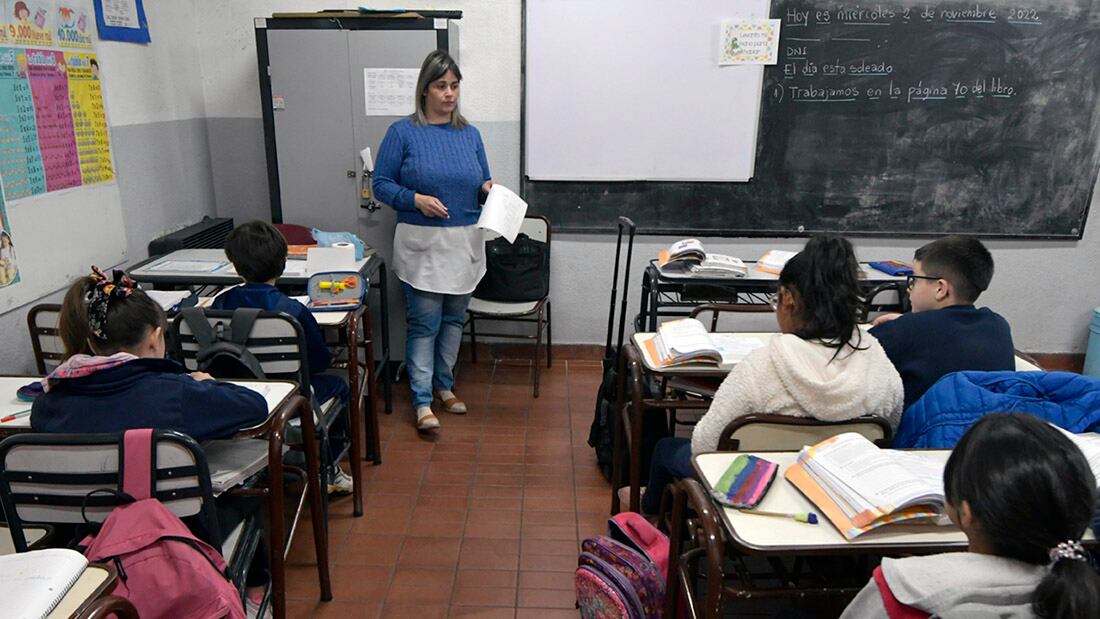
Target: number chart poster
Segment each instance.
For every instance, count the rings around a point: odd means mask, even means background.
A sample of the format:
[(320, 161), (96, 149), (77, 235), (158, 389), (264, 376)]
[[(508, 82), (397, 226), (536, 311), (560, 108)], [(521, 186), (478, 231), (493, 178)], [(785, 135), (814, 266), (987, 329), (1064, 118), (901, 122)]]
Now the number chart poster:
[(6, 200), (10, 201), (58, 190), (114, 180), (107, 126), (96, 56), (88, 51), (92, 48), (90, 3), (77, 1), (4, 0), (0, 7), (0, 131), (0, 175)]

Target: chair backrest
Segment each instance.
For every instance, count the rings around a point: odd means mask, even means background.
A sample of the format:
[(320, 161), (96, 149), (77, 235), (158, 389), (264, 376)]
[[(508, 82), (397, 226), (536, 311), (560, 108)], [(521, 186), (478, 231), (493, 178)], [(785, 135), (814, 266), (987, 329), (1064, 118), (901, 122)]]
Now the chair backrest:
[(549, 220), (544, 216), (526, 216), (519, 231), (534, 240), (544, 242), (550, 244), (551, 233)]
[(64, 355), (64, 347), (59, 336), (58, 324), (61, 308), (60, 304), (40, 304), (32, 307), (29, 311), (27, 317), (28, 328), (38, 373), (42, 375), (47, 374), (60, 364)]
[(704, 304), (693, 308), (688, 317), (697, 318), (701, 315), (709, 312), (711, 316), (710, 327), (710, 331), (713, 332), (717, 330), (719, 318), (722, 314), (730, 314), (747, 313), (751, 314), (770, 313), (774, 313), (774, 309), (768, 304), (742, 303), (733, 303), (729, 304)]
[(868, 320), (870, 313), (876, 306), (875, 300), (882, 292), (895, 292), (897, 296), (898, 301), (902, 306), (903, 311), (909, 311), (909, 301), (905, 281), (881, 283), (875, 286), (862, 295), (862, 302), (858, 310), (857, 319), (861, 322), (865, 322)]
[[(19, 552), (26, 551), (25, 524), (79, 524), (104, 521), (113, 508), (123, 503), (121, 498), (108, 492), (91, 493), (103, 489), (121, 491), (123, 486), (124, 433), (86, 434), (49, 434), (27, 433), (14, 435), (0, 442), (0, 502), (8, 519), (14, 545)], [(174, 431), (157, 430), (152, 434), (156, 445), (152, 494), (173, 513), (182, 518), (197, 516), (207, 537), (219, 537), (208, 466), (201, 448), (194, 439)], [(208, 541), (220, 546), (220, 539)]]
[[(268, 379), (284, 378), (298, 382), (303, 393), (310, 393), (309, 371), (305, 341), (300, 324), (292, 317), (284, 313), (264, 311), (260, 313), (246, 342), (246, 348), (255, 356)], [(170, 332), (173, 347), (172, 356), (192, 372), (198, 369), (197, 357), (200, 346), (182, 314), (173, 320)], [(232, 320), (233, 310), (205, 310), (204, 315), (213, 328), (228, 328)]]
[(865, 416), (843, 421), (824, 421), (811, 418), (769, 414), (751, 414), (734, 419), (723, 430), (718, 441), (718, 451), (800, 450), (803, 446), (815, 444), (834, 435), (846, 432), (857, 432), (881, 447), (888, 447), (892, 437), (892, 431), (888, 422), (881, 417)]

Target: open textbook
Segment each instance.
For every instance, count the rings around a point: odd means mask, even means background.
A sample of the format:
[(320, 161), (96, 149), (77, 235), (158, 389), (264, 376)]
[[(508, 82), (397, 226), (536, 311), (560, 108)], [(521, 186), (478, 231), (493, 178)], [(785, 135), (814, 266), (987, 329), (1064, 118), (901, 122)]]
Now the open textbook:
[(88, 565), (88, 561), (81, 553), (70, 549), (59, 548), (39, 550), (0, 556), (0, 594), (4, 617), (38, 619), (44, 618), (57, 606), (80, 577)]
[(887, 524), (906, 521), (947, 524), (943, 483), (944, 460), (918, 453), (880, 449), (864, 436), (856, 433), (843, 433), (801, 450), (797, 461), (783, 475), (820, 509), (847, 540)]
[(701, 242), (696, 239), (684, 239), (675, 243), (667, 250), (663, 250), (659, 253), (658, 262), (663, 269), (669, 271), (676, 271), (698, 275), (702, 277), (743, 277), (747, 275), (747, 266), (738, 258), (722, 254), (707, 253)]
[(721, 369), (729, 369), (742, 360), (752, 351), (765, 345), (766, 339), (759, 337), (749, 337), (739, 334), (710, 333), (700, 321), (692, 318), (668, 321), (660, 325), (656, 336), (645, 342), (647, 356), (657, 368), (682, 366), (695, 363), (715, 365)]

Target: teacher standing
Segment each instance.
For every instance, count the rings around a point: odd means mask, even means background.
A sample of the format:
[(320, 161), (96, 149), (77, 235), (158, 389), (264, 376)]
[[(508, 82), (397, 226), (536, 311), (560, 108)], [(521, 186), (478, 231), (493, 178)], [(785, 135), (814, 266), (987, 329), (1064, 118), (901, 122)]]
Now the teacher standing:
[(439, 429), (440, 421), (432, 412), (433, 390), (444, 412), (466, 414), (467, 406), (455, 396), (453, 370), (459, 351), (465, 314), (472, 293), (485, 271), (484, 235), (476, 226), (480, 211), (480, 202), (493, 184), (480, 134), (457, 110), (462, 75), (457, 64), (446, 51), (435, 50), (424, 59), (417, 82), (415, 114), (391, 124), (380, 146), (373, 184), (374, 195), (397, 211), (397, 224), (394, 237), (393, 270), (402, 283), (406, 301), (407, 337), (406, 360), (418, 431)]

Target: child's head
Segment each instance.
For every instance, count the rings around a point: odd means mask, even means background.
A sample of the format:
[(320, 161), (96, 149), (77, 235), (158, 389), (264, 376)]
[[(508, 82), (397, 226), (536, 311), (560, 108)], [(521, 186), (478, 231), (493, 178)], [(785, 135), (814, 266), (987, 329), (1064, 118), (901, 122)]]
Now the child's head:
[(965, 305), (974, 303), (982, 292), (986, 290), (993, 276), (994, 266), (991, 254), (977, 238), (953, 235), (938, 239), (919, 248), (914, 255), (914, 276), (909, 293), (913, 311), (925, 311), (956, 305)]
[(118, 270), (109, 277), (95, 266), (93, 273), (75, 280), (64, 297), (59, 320), (59, 334), (65, 349), (66, 358), (78, 353), (105, 355), (128, 352), (140, 357), (163, 358), (165, 350), (164, 335), (166, 321), (162, 308)]
[(1097, 507), (1097, 483), (1081, 451), (1057, 430), (1038, 418), (1021, 414), (988, 414), (970, 428), (953, 450), (944, 472), (945, 493), (952, 517), (966, 532), (971, 548), (1036, 565), (1054, 565), (1036, 590), (1033, 602), (1037, 615), (1045, 617), (1071, 617), (1100, 616), (1100, 580), (1081, 554), (1080, 558), (1055, 558), (1050, 552), (1064, 543), (1076, 549)]
[(775, 298), (776, 313), (781, 332), (795, 334), (805, 339), (818, 339), (839, 349), (848, 343), (857, 327), (857, 311), (861, 301), (859, 287), (859, 266), (850, 241), (838, 235), (824, 235), (811, 238), (802, 250), (787, 262), (779, 276), (779, 288)]
[(274, 226), (266, 222), (257, 220), (237, 226), (226, 238), (225, 252), (240, 276), (248, 283), (266, 283), (275, 281), (284, 271), (288, 248), (285, 238)]

